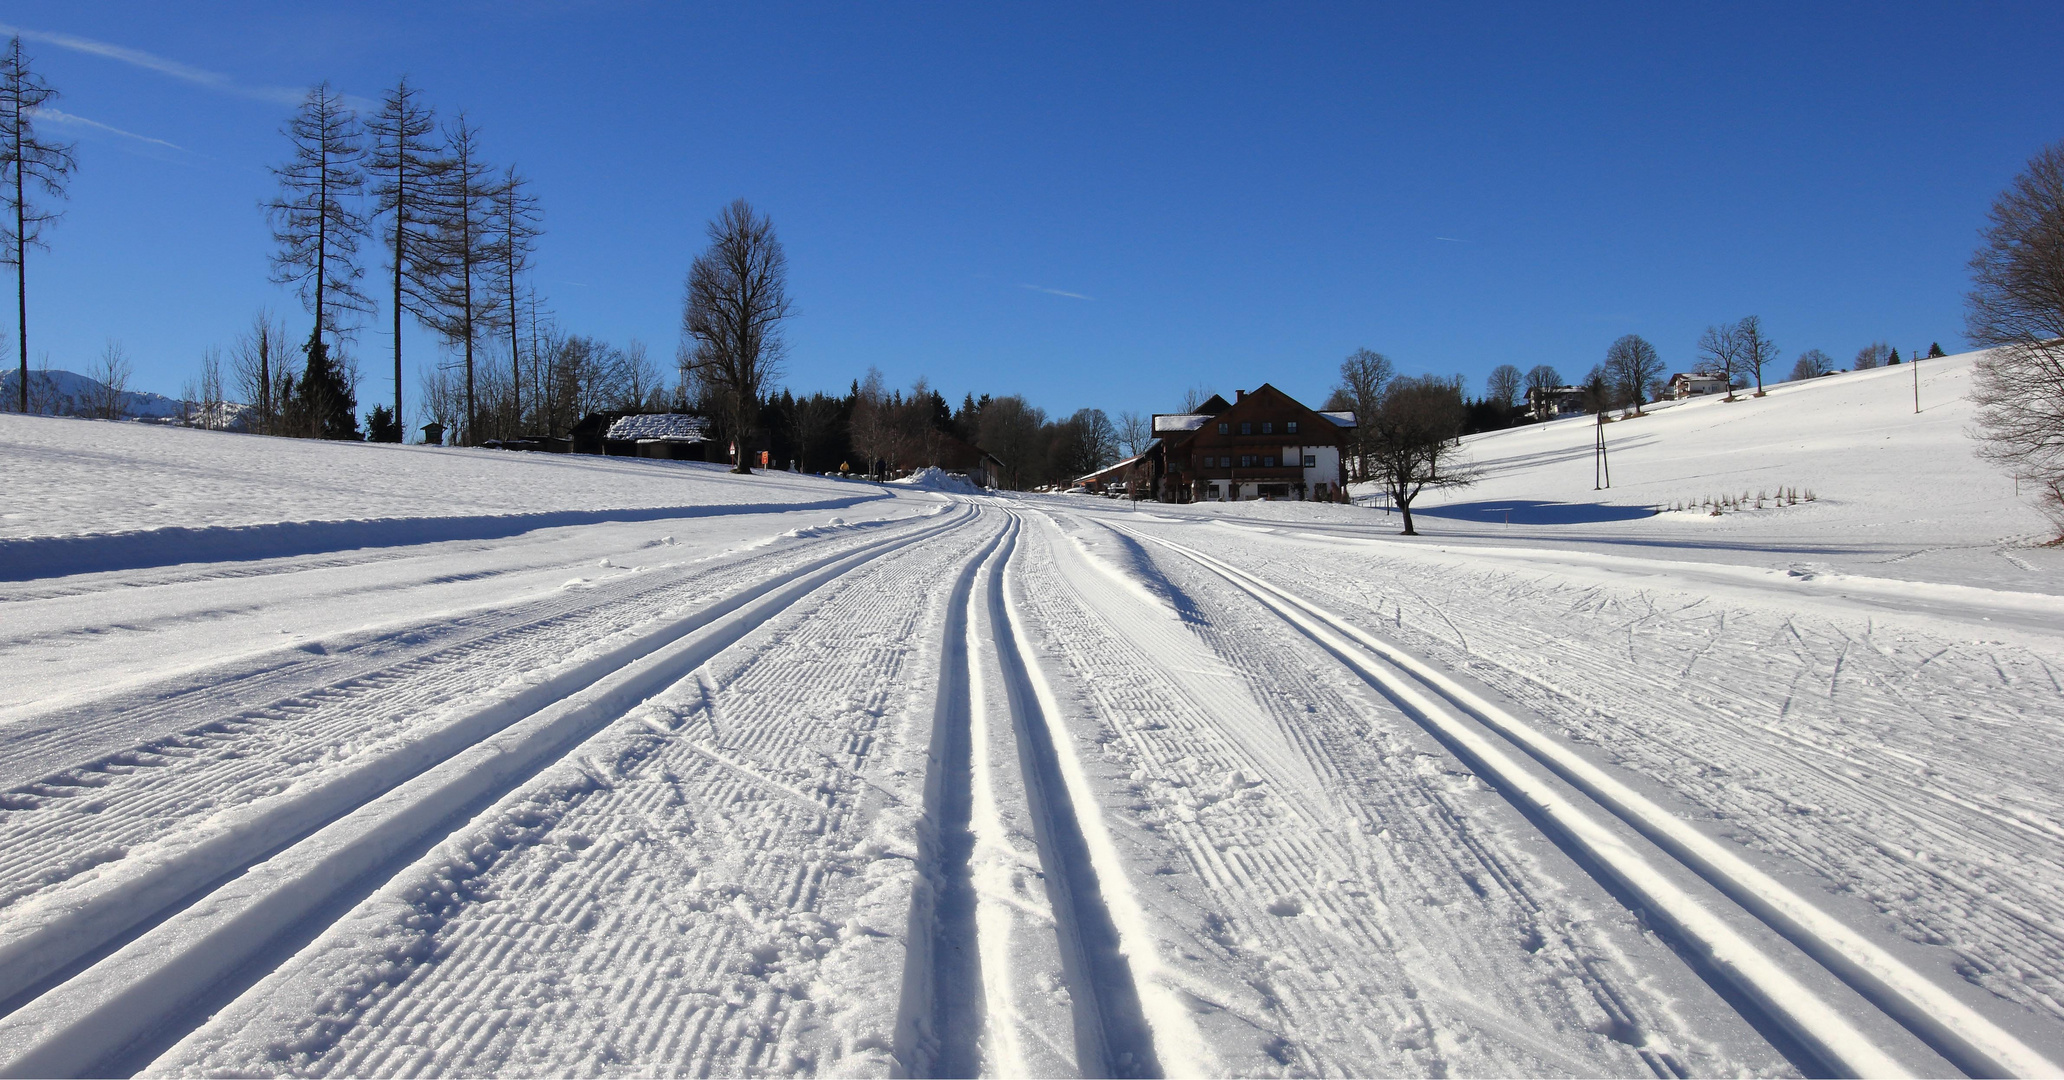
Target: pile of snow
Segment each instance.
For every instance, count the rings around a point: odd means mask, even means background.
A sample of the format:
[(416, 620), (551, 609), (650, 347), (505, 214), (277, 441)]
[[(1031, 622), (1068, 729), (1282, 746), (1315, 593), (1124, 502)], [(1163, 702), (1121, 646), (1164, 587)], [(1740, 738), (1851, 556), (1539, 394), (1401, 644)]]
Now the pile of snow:
[(983, 494), (983, 490), (972, 483), (965, 474), (946, 471), (936, 466), (921, 468), (909, 476), (890, 482), (895, 484), (912, 486), (924, 489), (962, 494)]

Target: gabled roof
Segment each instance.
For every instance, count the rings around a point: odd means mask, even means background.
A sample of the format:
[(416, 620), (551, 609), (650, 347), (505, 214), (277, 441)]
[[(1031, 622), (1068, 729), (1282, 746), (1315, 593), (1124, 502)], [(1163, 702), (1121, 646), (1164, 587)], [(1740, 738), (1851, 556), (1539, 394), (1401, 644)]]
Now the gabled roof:
[(1230, 403), (1221, 396), (1214, 393), (1209, 399), (1197, 407), (1197, 412), (1206, 415), (1215, 415), (1232, 407)]
[(1321, 411), (1320, 414), (1338, 426), (1348, 428), (1354, 428), (1358, 426), (1357, 414), (1350, 410), (1337, 410), (1335, 411)]
[(691, 414), (667, 414), (634, 414), (621, 417), (610, 426), (604, 437), (611, 440), (660, 440), (691, 443), (708, 441), (708, 429), (705, 419)]

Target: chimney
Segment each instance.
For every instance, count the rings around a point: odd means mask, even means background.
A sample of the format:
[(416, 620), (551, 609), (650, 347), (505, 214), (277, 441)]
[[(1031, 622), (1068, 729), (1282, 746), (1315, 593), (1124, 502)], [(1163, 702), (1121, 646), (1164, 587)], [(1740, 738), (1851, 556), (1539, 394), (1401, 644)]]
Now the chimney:
[(1245, 390), (1236, 390), (1236, 403), (1244, 399), (1246, 392)]

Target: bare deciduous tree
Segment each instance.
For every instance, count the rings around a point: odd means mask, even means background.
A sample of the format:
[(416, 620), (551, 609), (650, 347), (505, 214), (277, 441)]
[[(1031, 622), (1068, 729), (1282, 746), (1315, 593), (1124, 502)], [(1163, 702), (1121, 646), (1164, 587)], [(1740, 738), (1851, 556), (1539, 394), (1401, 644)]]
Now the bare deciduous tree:
[(895, 450), (895, 419), (891, 410), (891, 402), (881, 371), (871, 366), (855, 388), (853, 413), (850, 425), (850, 438), (853, 449), (862, 456), (869, 476), (875, 475), (877, 463), (887, 463), (893, 458)]
[(1697, 346), (1697, 359), (1694, 365), (1695, 372), (1724, 379), (1728, 387), (1727, 401), (1734, 400), (1733, 390), (1740, 361), (1741, 345), (1737, 336), (1737, 328), (1735, 323), (1706, 327)]
[(220, 347), (211, 347), (204, 351), (201, 363), (197, 401), (200, 427), (219, 430), (228, 426)]
[(98, 385), (88, 388), (92, 399), (86, 403), (88, 415), (102, 419), (118, 419), (126, 414), (127, 384), (132, 372), (132, 366), (119, 342), (109, 340), (101, 353), (91, 365), (88, 375)]
[(1993, 205), (1981, 245), (1970, 260), (1974, 286), (1967, 299), (1966, 334), (1973, 344), (1990, 349), (1976, 361), (1972, 399), (1979, 407), (1978, 426), (1985, 440), (1979, 452), (2037, 489), (2043, 509), (2064, 532), (2064, 230), (2064, 143), (2055, 143), (2038, 152)]
[(1011, 395), (994, 398), (981, 414), (979, 444), (1005, 464), (1010, 488), (1022, 490), (1026, 485), (1040, 482), (1041, 433), (1047, 419), (1044, 411), (1028, 403), (1021, 396)]
[(1853, 369), (1858, 371), (1876, 368), (1884, 365), (1892, 353), (1890, 346), (1883, 342), (1873, 342), (1859, 350), (1853, 361)]
[(1153, 437), (1150, 417), (1133, 410), (1122, 411), (1117, 423), (1117, 436), (1124, 454), (1129, 458), (1143, 454)]
[(1356, 413), (1358, 424), (1348, 435), (1343, 451), (1352, 479), (1365, 480), (1370, 478), (1370, 429), (1362, 419), (1379, 408), (1386, 388), (1394, 376), (1394, 368), (1387, 356), (1362, 347), (1344, 359), (1340, 368), (1340, 380), (1328, 400), (1327, 405)]
[(1522, 392), (1524, 381), (1523, 373), (1514, 364), (1503, 364), (1493, 369), (1487, 378), (1486, 387), (1486, 399), (1507, 409), (1515, 408)]
[(777, 375), (784, 350), (780, 323), (792, 313), (786, 290), (786, 256), (768, 217), (757, 214), (743, 198), (724, 208), (708, 227), (710, 245), (692, 264), (688, 277), (683, 318), (684, 334), (694, 345), (685, 351), (687, 366), (717, 392), (735, 441), (733, 472), (750, 472), (745, 445), (753, 432), (763, 385)]
[(1457, 382), (1435, 376), (1391, 379), (1377, 408), (1359, 422), (1369, 433), (1368, 446), (1377, 479), (1385, 486), (1403, 517), (1404, 535), (1416, 535), (1410, 509), (1411, 503), (1424, 489), (1470, 485), (1478, 474), (1461, 462), (1460, 440), (1466, 412)]
[(21, 412), (29, 412), (29, 350), (26, 309), (26, 250), (32, 246), (43, 246), (41, 227), (57, 218), (57, 212), (38, 208), (31, 201), (32, 187), (55, 199), (66, 195), (66, 184), (76, 165), (72, 145), (47, 140), (34, 131), (35, 112), (59, 95), (32, 70), (18, 35), (14, 36), (0, 59), (0, 174), (8, 220), (0, 221), (0, 264), (13, 266), (17, 277), (19, 376), (17, 405)]
[(364, 176), (358, 167), (362, 154), (362, 132), (354, 114), (344, 106), (341, 96), (324, 83), (311, 90), (285, 131), (294, 151), (288, 163), (271, 169), (281, 184), (279, 194), (266, 206), (278, 248), (272, 258), (274, 282), (296, 285), (315, 319), (308, 342), (320, 344), (324, 331), (338, 332), (344, 312), (365, 312), (370, 303), (357, 287), (363, 272), (357, 261), (357, 244), (367, 225), (354, 200), (363, 188)]
[(1834, 369), (1832, 358), (1818, 348), (1805, 350), (1796, 360), (1790, 377), (1792, 381), (1809, 380), (1831, 373)]
[(1528, 370), (1525, 377), (1525, 388), (1529, 407), (1538, 410), (1542, 402), (1546, 401), (1548, 395), (1563, 385), (1562, 377), (1557, 369), (1552, 366), (1543, 364), (1535, 366)]
[(289, 358), (294, 352), (286, 325), (267, 311), (254, 316), (251, 326), (238, 337), (232, 352), (232, 367), (238, 395), (255, 410), (249, 429), (258, 434), (278, 434), (281, 408), (297, 377)]
[(1764, 367), (1777, 358), (1777, 345), (1763, 333), (1759, 316), (1749, 315), (1742, 318), (1735, 326), (1734, 333), (1738, 348), (1738, 368), (1745, 374), (1753, 375), (1756, 387), (1754, 397), (1764, 396), (1763, 373)]
[(430, 138), (435, 129), (434, 113), (404, 76), (383, 100), (379, 111), (366, 123), (372, 142), (365, 166), (372, 175), (376, 214), (389, 218), (382, 232), (389, 248), (392, 301), (394, 416), (398, 426), (403, 416), (402, 324), (404, 312), (433, 328), (436, 321), (435, 286), (439, 277), (434, 230), (437, 205), (435, 185), (445, 165), (441, 147)]
[(1620, 401), (1632, 404), (1638, 416), (1663, 374), (1663, 364), (1654, 346), (1638, 335), (1629, 334), (1616, 339), (1608, 348), (1604, 363), (1606, 377), (1611, 383)]

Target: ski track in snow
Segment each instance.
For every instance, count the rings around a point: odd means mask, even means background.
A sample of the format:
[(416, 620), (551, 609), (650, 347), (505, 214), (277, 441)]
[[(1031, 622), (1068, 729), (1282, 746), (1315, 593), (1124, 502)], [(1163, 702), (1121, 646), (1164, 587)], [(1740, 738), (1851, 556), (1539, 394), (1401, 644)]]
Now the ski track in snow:
[[(1211, 527), (1054, 501), (899, 495), (936, 514), (792, 532), (703, 560), (598, 576), (545, 596), (244, 657), (19, 713), (0, 733), (0, 1071), (183, 1074), (1658, 1075), (2052, 1069), (2064, 1017), (2064, 841), (2055, 753), (2060, 649), (1939, 634), (1924, 619), (1599, 581), (1566, 567), (1382, 549), (1286, 530)], [(26, 582), (27, 598), (260, 577), (261, 564)]]

